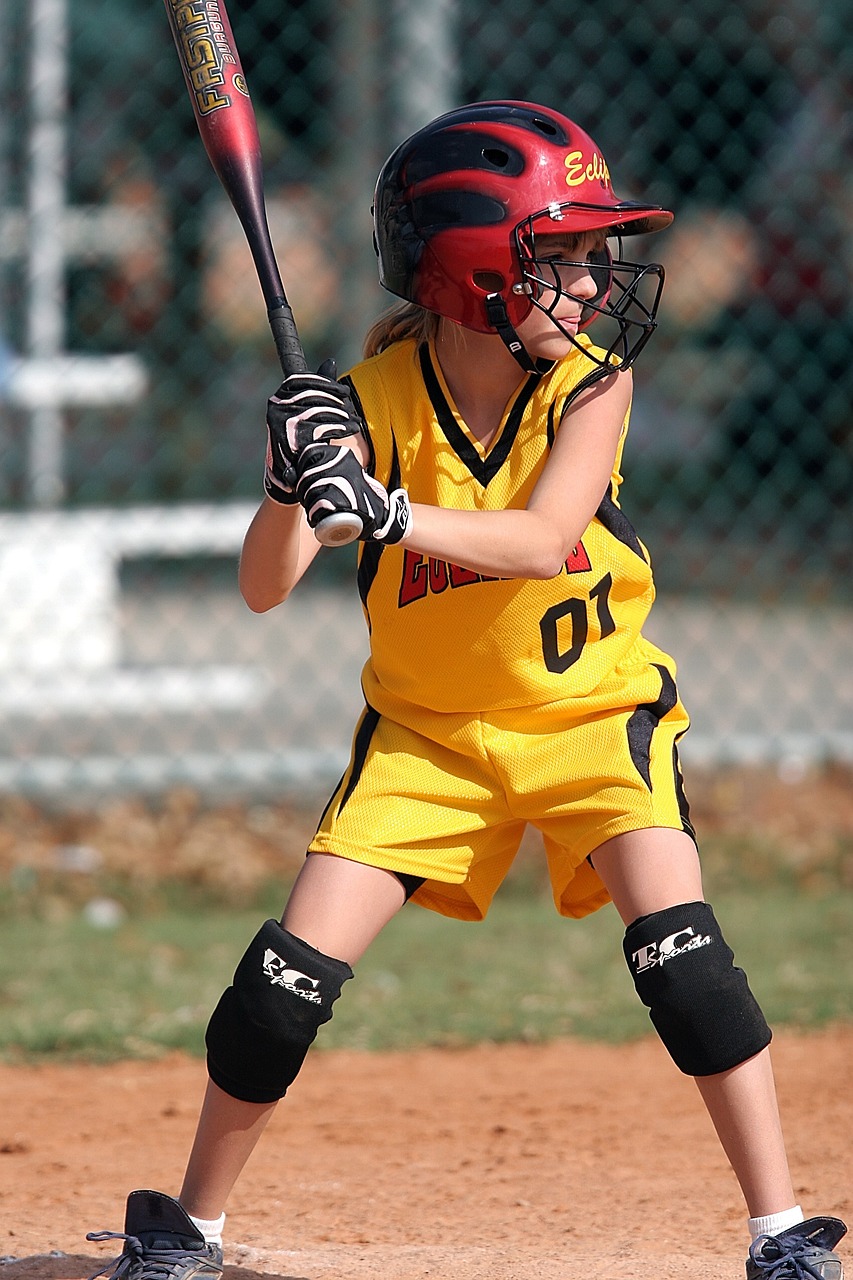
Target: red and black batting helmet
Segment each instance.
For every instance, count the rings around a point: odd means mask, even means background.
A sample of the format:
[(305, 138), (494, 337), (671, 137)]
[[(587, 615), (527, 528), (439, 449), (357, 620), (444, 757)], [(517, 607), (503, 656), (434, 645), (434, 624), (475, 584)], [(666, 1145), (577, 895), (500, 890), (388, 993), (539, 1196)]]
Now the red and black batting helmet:
[[(558, 111), (527, 102), (496, 101), (471, 104), (444, 114), (411, 136), (392, 153), (380, 171), (374, 195), (374, 231), (381, 283), (388, 291), (481, 333), (500, 330), (502, 314), (511, 329), (523, 321), (536, 304), (542, 281), (535, 258), (535, 236), (547, 232), (574, 233), (605, 229), (609, 237), (654, 232), (670, 224), (673, 215), (659, 206), (617, 199), (600, 147), (581, 129)], [(653, 328), (663, 269), (655, 265), (656, 282), (651, 303), (639, 299), (639, 278), (650, 270), (606, 254), (597, 269), (607, 276), (586, 320), (601, 314), (616, 316), (620, 326), (619, 358), (625, 368), (640, 347), (624, 338), (631, 325), (640, 324), (642, 346)], [(632, 283), (619, 285), (619, 271), (626, 268)]]

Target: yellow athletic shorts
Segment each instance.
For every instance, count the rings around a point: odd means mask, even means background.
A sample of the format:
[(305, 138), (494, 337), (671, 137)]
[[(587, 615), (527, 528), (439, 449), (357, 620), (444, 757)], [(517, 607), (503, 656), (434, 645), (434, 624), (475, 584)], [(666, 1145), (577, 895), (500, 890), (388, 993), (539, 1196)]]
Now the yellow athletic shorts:
[(349, 765), (327, 806), (308, 851), (332, 854), (426, 880), (411, 900), (446, 915), (469, 920), (483, 919), (517, 852), (528, 822), (542, 832), (556, 909), (564, 916), (583, 917), (609, 902), (609, 896), (588, 858), (599, 845), (616, 835), (652, 827), (680, 828), (693, 835), (678, 762), (677, 742), (690, 723), (677, 694), (672, 660), (643, 639), (592, 695), (542, 707), (491, 711), (477, 716), (417, 711), (406, 726), (367, 708), (357, 725)]

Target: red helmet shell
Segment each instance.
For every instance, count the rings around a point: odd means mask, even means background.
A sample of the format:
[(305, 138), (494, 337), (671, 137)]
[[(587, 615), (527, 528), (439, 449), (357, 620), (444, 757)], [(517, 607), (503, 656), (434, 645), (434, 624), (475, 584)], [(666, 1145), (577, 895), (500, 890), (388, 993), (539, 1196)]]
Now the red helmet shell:
[(518, 325), (531, 310), (530, 298), (512, 291), (523, 279), (514, 233), (519, 224), (538, 212), (551, 213), (554, 231), (572, 233), (606, 228), (611, 236), (653, 232), (668, 225), (673, 215), (657, 206), (617, 200), (612, 188), (609, 169), (597, 144), (571, 120), (554, 110), (526, 102), (498, 101), (472, 104), (447, 113), (414, 134), (391, 154), (378, 176), (374, 202), (374, 229), (381, 284), (389, 291), (470, 328), (488, 333), (492, 327), (486, 318), (485, 297), (492, 292), (502, 294), (511, 324)]

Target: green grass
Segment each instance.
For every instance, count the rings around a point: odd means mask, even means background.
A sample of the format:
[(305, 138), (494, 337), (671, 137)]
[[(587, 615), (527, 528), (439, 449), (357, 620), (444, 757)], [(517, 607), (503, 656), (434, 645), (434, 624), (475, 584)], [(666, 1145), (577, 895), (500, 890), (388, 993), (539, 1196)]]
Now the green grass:
[[(378, 1049), (514, 1040), (537, 1041), (569, 1035), (619, 1042), (649, 1032), (646, 1010), (637, 1001), (621, 952), (622, 925), (611, 907), (583, 921), (560, 920), (543, 890), (522, 879), (504, 886), (484, 924), (460, 924), (411, 906), (390, 925), (358, 967), (321, 1038), (321, 1046)], [(119, 927), (104, 929), (87, 922), (78, 902), (40, 901), (29, 893), (0, 896), (0, 1057), (11, 1062), (48, 1056), (96, 1060), (155, 1055), (174, 1047), (201, 1054), (206, 1019), (261, 919), (278, 913), (281, 890), (273, 898), (237, 910), (183, 893), (140, 903), (127, 894), (128, 914)], [(853, 1017), (853, 892), (836, 886), (806, 893), (795, 885), (725, 887), (711, 895), (724, 930), (772, 1024), (810, 1027)]]

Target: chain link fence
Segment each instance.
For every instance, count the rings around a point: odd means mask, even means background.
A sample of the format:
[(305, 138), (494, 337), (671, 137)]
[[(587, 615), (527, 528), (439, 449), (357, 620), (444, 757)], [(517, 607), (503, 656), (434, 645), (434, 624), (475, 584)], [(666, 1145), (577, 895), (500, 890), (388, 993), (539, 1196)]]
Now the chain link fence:
[[(260, 124), (271, 230), (309, 361), (357, 359), (364, 330), (390, 300), (377, 285), (369, 215), (373, 179), (387, 152), (439, 111), (473, 99), (515, 97), (552, 104), (578, 120), (602, 145), (622, 197), (640, 194), (677, 212), (674, 228), (638, 251), (662, 258), (668, 272), (659, 332), (640, 361), (623, 503), (654, 556), (660, 595), (649, 631), (680, 659), (680, 686), (695, 721), (683, 753), (706, 761), (853, 759), (853, 677), (851, 673), (851, 480), (853, 476), (853, 11), (846, 0), (706, 0), (701, 12), (659, 0), (591, 6), (572, 0), (251, 0), (230, 14)], [(263, 306), (240, 227), (213, 174), (196, 131), (162, 6), (126, 0), (4, 0), (0, 27), (0, 791), (59, 796), (115, 788), (155, 790), (183, 781), (222, 794), (325, 787), (345, 761), (366, 645), (348, 549), (322, 555), (303, 589), (277, 616), (253, 617), (238, 599), (234, 575), (240, 540), (260, 494), (264, 401), (279, 379)]]

